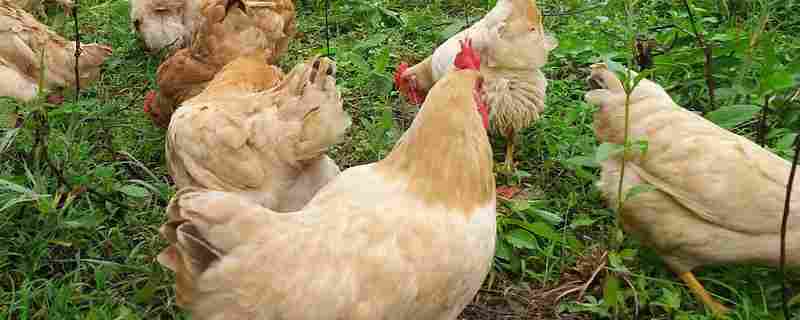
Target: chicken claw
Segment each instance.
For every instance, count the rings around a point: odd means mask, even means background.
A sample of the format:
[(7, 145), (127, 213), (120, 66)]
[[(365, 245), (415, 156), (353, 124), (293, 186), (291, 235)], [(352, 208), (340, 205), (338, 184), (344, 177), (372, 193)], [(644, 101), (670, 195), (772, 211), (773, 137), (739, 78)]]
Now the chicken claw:
[(692, 292), (706, 307), (710, 309), (715, 316), (721, 316), (729, 312), (729, 309), (712, 297), (699, 282), (695, 277), (692, 272), (684, 272), (679, 275), (680, 279), (683, 280)]

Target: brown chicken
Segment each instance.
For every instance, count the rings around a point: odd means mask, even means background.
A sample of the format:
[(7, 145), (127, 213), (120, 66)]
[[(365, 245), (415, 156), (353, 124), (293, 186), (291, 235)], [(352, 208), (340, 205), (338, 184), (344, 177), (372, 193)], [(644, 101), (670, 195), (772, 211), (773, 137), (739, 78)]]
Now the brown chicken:
[(170, 244), (158, 257), (159, 262), (176, 272), (176, 289), (179, 303), (189, 309), (196, 320), (235, 319), (241, 320), (290, 319), (408, 320), (425, 319), (453, 320), (473, 298), (490, 268), (496, 241), (496, 213), (491, 149), (482, 119), (489, 114), (480, 94), (482, 78), (478, 71), (480, 61), (467, 47), (456, 61), (459, 70), (451, 72), (434, 86), (414, 122), (387, 157), (378, 162), (349, 168), (322, 189), (302, 211), (281, 214), (265, 208), (238, 194), (189, 188), (179, 191), (168, 206), (169, 221), (160, 230)]
[[(205, 23), (204, 7), (204, 0), (132, 0), (130, 13), (133, 29), (140, 39), (146, 50), (151, 53), (156, 53), (162, 50), (172, 51), (178, 49), (187, 47), (192, 44), (194, 35)], [(295, 8), (292, 0), (267, 0), (263, 1), (246, 1), (247, 15), (239, 13), (240, 18), (226, 24), (226, 30), (235, 32), (230, 35), (250, 41), (266, 42), (266, 48), (270, 50), (269, 56), (280, 56), (288, 47), (288, 40), (295, 35)], [(243, 35), (236, 35), (240, 30)]]
[(547, 61), (548, 53), (557, 46), (555, 39), (545, 34), (540, 12), (534, 0), (498, 0), (495, 6), (487, 15), (467, 29), (462, 31), (449, 39), (435, 50), (433, 54), (420, 63), (410, 68), (404, 63), (399, 66), (395, 76), (396, 85), (412, 104), (419, 104), (424, 100), (426, 93), (451, 67), (456, 54), (459, 50), (458, 42), (468, 36), (475, 42), (475, 47), (483, 59), (482, 71), (486, 78), (486, 99), (492, 110), (491, 119), (491, 132), (498, 133), (507, 138), (506, 169), (510, 172), (513, 168), (513, 156), (517, 133), (539, 118), (545, 107), (547, 81), (540, 69)]
[[(725, 130), (702, 117), (678, 106), (661, 86), (644, 78), (633, 92), (630, 102), (630, 140), (648, 140), (648, 150), (644, 155), (637, 151), (629, 157), (623, 182), (623, 195), (636, 185), (648, 184), (656, 188), (626, 200), (620, 215), (625, 229), (641, 238), (661, 255), (667, 264), (688, 286), (703, 304), (719, 315), (727, 309), (710, 296), (691, 272), (696, 267), (709, 264), (752, 263), (777, 264), (779, 259), (779, 234), (787, 182), (791, 167), (790, 163), (747, 139)], [(593, 65), (590, 83), (596, 89), (586, 94), (586, 101), (601, 108), (595, 115), (594, 126), (598, 140), (623, 145), (626, 94), (619, 79), (603, 65)], [(617, 207), (621, 159), (613, 158), (602, 163), (602, 174), (598, 186), (613, 207)], [(800, 229), (800, 183), (796, 183), (793, 192), (787, 239), (799, 239)], [(791, 265), (800, 265), (800, 244), (795, 241), (787, 241), (787, 262)]]
[[(41, 55), (44, 51), (44, 85), (46, 89), (56, 91), (75, 87), (75, 42), (66, 40), (35, 19), (32, 15), (9, 2), (0, 2), (0, 80), (0, 96), (11, 96), (26, 102), (37, 96), (41, 74)], [(108, 46), (96, 44), (81, 44), (81, 54), (79, 60), (80, 87), (85, 87), (98, 79), (103, 62), (111, 55), (112, 51)]]
[(298, 64), (282, 82), (280, 70), (257, 59), (244, 57), (235, 60), (218, 73), (202, 93), (183, 103), (174, 115), (167, 134), (167, 161), (177, 189), (191, 186), (207, 189), (236, 192), (269, 209), (280, 212), (299, 210), (326, 184), (340, 172), (338, 166), (324, 153), (332, 146), (340, 141), (350, 124), (350, 119), (343, 110), (341, 97), (335, 85), (335, 67), (330, 59), (314, 58), (303, 64)]
[[(159, 127), (166, 127), (175, 108), (182, 102), (200, 93), (219, 70), (228, 63), (241, 56), (256, 56), (268, 63), (273, 63), (287, 50), (289, 38), (294, 35), (294, 7), (290, 1), (266, 2), (243, 2), (239, 0), (206, 0), (203, 7), (204, 21), (195, 34), (191, 47), (178, 50), (175, 54), (167, 58), (158, 68), (157, 75), (158, 93), (150, 92), (146, 101), (144, 110)], [(276, 31), (279, 25), (284, 28)]]

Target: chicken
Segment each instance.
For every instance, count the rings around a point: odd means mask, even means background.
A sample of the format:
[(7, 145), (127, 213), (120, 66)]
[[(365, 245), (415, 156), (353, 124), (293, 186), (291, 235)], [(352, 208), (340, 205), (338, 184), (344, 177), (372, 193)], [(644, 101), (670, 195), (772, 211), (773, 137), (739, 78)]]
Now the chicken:
[[(131, 0), (130, 18), (134, 31), (142, 41), (144, 48), (152, 54), (163, 50), (171, 51), (190, 46), (198, 29), (203, 27), (206, 18), (203, 0)], [(295, 25), (295, 8), (292, 0), (246, 1), (247, 14), (237, 13), (238, 17), (226, 24), (225, 29), (232, 35), (238, 35), (234, 39), (264, 42), (269, 51), (270, 63), (288, 49), (288, 40), (296, 34)], [(241, 35), (236, 34), (241, 31)]]
[[(30, 13), (34, 13), (37, 11), (43, 12), (43, 0), (0, 0), (0, 3), (12, 3), (18, 7)], [(72, 14), (71, 10), (73, 9), (74, 3), (72, 0), (56, 0), (55, 2), (59, 3), (62, 7), (67, 15), (71, 15)]]
[[(649, 150), (644, 154), (638, 151), (629, 155), (623, 182), (623, 194), (638, 184), (648, 184), (656, 188), (626, 200), (620, 214), (624, 228), (654, 248), (703, 303), (718, 315), (727, 309), (711, 297), (690, 272), (701, 265), (733, 263), (752, 263), (777, 264), (779, 259), (779, 234), (786, 188), (791, 164), (749, 140), (719, 127), (706, 119), (676, 105), (663, 88), (644, 78), (634, 90), (630, 100), (630, 141), (647, 140)], [(624, 143), (625, 95), (621, 81), (603, 65), (593, 65), (590, 83), (597, 89), (586, 94), (586, 101), (601, 108), (595, 115), (594, 128), (599, 141), (620, 144)], [(601, 179), (597, 184), (612, 207), (617, 208), (621, 161), (618, 157), (602, 163)], [(796, 239), (800, 234), (800, 183), (796, 183), (793, 193), (787, 238)], [(800, 243), (789, 241), (787, 245), (787, 262), (792, 265), (800, 265)]]
[[(23, 101), (29, 101), (37, 96), (41, 74), (41, 56), (43, 52), (45, 69), (43, 83), (46, 89), (57, 90), (75, 87), (75, 42), (66, 40), (35, 19), (32, 15), (10, 2), (0, 2), (0, 77), (5, 80), (0, 82), (0, 96), (10, 96)], [(99, 78), (102, 63), (112, 54), (112, 49), (108, 46), (97, 44), (81, 44), (81, 52), (79, 60), (80, 87), (85, 87)]]
[(378, 162), (349, 168), (322, 189), (301, 211), (281, 214), (262, 207), (239, 194), (190, 188), (179, 190), (168, 207), (169, 220), (160, 230), (170, 244), (157, 258), (161, 264), (176, 272), (176, 290), (179, 304), (189, 309), (194, 319), (352, 319), (435, 319), (454, 320), (476, 293), (490, 268), (496, 241), (496, 210), (491, 150), (482, 118), (489, 115), (480, 93), (482, 77), (478, 71), (480, 59), (466, 47), (456, 62), (460, 70), (451, 72), (434, 86), (414, 122), (387, 157)]
[(288, 46), (288, 39), (294, 35), (294, 6), (289, 0), (266, 2), (243, 2), (239, 0), (207, 0), (203, 6), (204, 22), (198, 29), (190, 48), (184, 48), (177, 51), (160, 65), (157, 72), (157, 82), (160, 92), (149, 92), (144, 109), (158, 127), (166, 127), (175, 108), (182, 102), (200, 93), (219, 70), (228, 63), (241, 56), (256, 56), (269, 63), (275, 63), (279, 56), (283, 54)]
[(157, 53), (163, 50), (171, 51), (188, 46), (191, 42), (192, 33), (196, 25), (203, 24), (200, 7), (203, 0), (130, 0), (130, 19), (133, 29), (141, 44), (148, 53)]
[(410, 68), (404, 63), (399, 66), (395, 75), (395, 83), (402, 94), (413, 104), (421, 103), (430, 87), (447, 73), (458, 50), (458, 42), (468, 36), (474, 39), (476, 47), (483, 59), (483, 72), (486, 78), (486, 99), (492, 110), (492, 132), (504, 136), (507, 140), (505, 168), (510, 173), (513, 169), (513, 156), (517, 133), (539, 118), (545, 107), (547, 81), (540, 69), (547, 61), (548, 53), (558, 45), (554, 38), (544, 33), (540, 12), (534, 0), (498, 0), (494, 8), (482, 19), (449, 39), (435, 50), (433, 54), (418, 64)]
[(341, 97), (335, 86), (335, 67), (331, 60), (316, 57), (303, 64), (298, 64), (287, 77), (276, 87), (282, 76), (280, 69), (251, 58), (239, 58), (224, 68), (201, 94), (185, 102), (175, 113), (167, 134), (167, 161), (177, 189), (191, 186), (208, 189), (241, 193), (257, 204), (278, 212), (296, 211), (302, 208), (318, 190), (340, 173), (339, 168), (325, 153), (327, 149), (341, 140), (351, 121), (343, 110)]

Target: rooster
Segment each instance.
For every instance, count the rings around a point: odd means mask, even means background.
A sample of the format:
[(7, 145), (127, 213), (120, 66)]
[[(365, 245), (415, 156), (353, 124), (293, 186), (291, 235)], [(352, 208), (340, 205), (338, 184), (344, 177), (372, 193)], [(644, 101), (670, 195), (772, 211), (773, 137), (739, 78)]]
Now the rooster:
[(201, 94), (183, 103), (174, 115), (168, 130), (166, 146), (168, 167), (178, 189), (191, 186), (207, 189), (236, 192), (265, 207), (280, 212), (294, 211), (302, 208), (318, 190), (339, 174), (339, 168), (325, 153), (329, 147), (340, 141), (350, 124), (350, 119), (343, 110), (341, 97), (335, 86), (335, 65), (329, 59), (316, 57), (303, 64), (298, 64), (283, 81), (280, 69), (253, 58), (243, 57), (232, 62), (220, 71)]
[(544, 111), (547, 81), (540, 69), (547, 61), (548, 53), (557, 46), (555, 38), (544, 33), (541, 15), (534, 0), (498, 0), (494, 8), (483, 18), (467, 29), (462, 31), (449, 39), (435, 50), (433, 54), (418, 64), (409, 68), (406, 63), (400, 64), (395, 74), (395, 83), (400, 92), (413, 104), (420, 104), (425, 98), (427, 91), (450, 69), (458, 48), (458, 42), (468, 36), (474, 39), (476, 48), (483, 59), (483, 73), (486, 77), (485, 98), (491, 108), (492, 132), (498, 133), (507, 139), (507, 147), (505, 157), (505, 169), (510, 173), (513, 169), (514, 151), (517, 133), (538, 119)]
[[(274, 63), (287, 50), (289, 37), (294, 36), (294, 8), (290, 1), (260, 2), (243, 2), (239, 0), (206, 0), (203, 6), (204, 21), (196, 32), (190, 48), (184, 48), (177, 51), (160, 65), (157, 72), (157, 81), (159, 92), (149, 92), (145, 101), (144, 110), (158, 127), (167, 127), (174, 109), (182, 102), (200, 93), (219, 70), (234, 59), (244, 56), (254, 56), (267, 63)], [(285, 17), (272, 11), (280, 9)]]
[[(30, 101), (38, 95), (40, 81), (48, 89), (56, 91), (75, 87), (75, 42), (66, 40), (35, 19), (32, 15), (10, 2), (0, 1), (0, 79), (0, 96), (10, 96), (23, 101)], [(99, 78), (102, 64), (112, 53), (111, 47), (98, 44), (81, 44), (81, 52), (78, 60), (79, 64), (80, 86), (84, 88)], [(44, 79), (40, 79), (42, 75), (42, 62), (44, 62)]]
[(322, 189), (300, 212), (279, 214), (265, 208), (238, 194), (190, 188), (179, 190), (167, 208), (169, 220), (160, 230), (170, 244), (157, 258), (161, 264), (176, 272), (176, 284), (179, 303), (190, 310), (195, 319), (388, 319), (455, 319), (476, 293), (490, 268), (496, 241), (496, 202), (491, 150), (486, 131), (489, 110), (483, 100), (479, 58), (466, 42), (455, 62), (457, 68), (449, 73), (431, 89), (421, 111), (387, 157), (378, 162), (349, 168)]
[[(709, 264), (742, 263), (763, 263), (775, 265), (779, 262), (779, 233), (786, 190), (786, 184), (792, 164), (749, 140), (723, 129), (702, 117), (678, 106), (661, 86), (644, 78), (634, 90), (630, 98), (630, 141), (647, 140), (648, 148), (646, 154), (636, 152), (629, 155), (623, 182), (623, 195), (637, 185), (648, 184), (656, 188), (625, 200), (620, 216), (624, 228), (653, 247), (703, 304), (717, 314), (723, 314), (728, 309), (712, 298), (691, 272), (694, 268)], [(594, 118), (595, 133), (601, 142), (624, 144), (626, 94), (621, 82), (604, 64), (594, 65), (589, 81), (593, 90), (586, 94), (587, 102), (600, 107)], [(603, 162), (599, 187), (611, 206), (617, 207), (621, 162), (621, 155)], [(800, 183), (795, 183), (787, 235), (788, 239), (797, 239), (800, 235)], [(788, 241), (787, 262), (791, 265), (800, 265), (800, 243)]]

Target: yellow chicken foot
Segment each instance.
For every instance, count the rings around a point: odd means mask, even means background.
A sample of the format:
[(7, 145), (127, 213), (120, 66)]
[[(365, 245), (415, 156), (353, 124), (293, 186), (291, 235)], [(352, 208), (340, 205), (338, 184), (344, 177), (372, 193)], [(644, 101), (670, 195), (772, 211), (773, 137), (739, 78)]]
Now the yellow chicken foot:
[(699, 282), (695, 277), (692, 272), (686, 272), (679, 274), (680, 280), (683, 280), (696, 297), (707, 307), (710, 309), (715, 316), (721, 316), (727, 313), (729, 309), (712, 297)]

